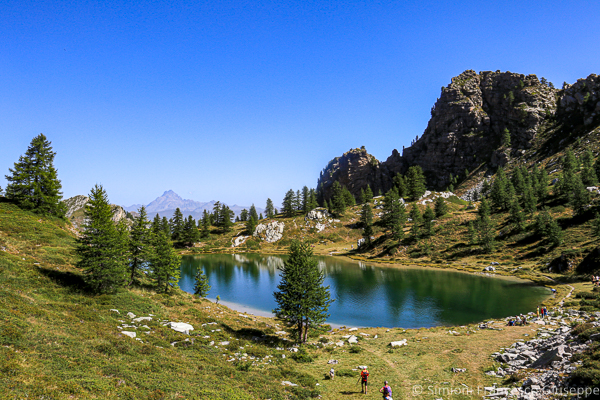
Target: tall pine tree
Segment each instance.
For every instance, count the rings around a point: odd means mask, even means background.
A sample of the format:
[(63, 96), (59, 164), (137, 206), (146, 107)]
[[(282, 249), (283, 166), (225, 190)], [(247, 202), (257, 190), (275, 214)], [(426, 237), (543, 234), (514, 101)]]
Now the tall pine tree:
[(128, 244), (129, 250), (129, 286), (134, 283), (146, 264), (148, 263), (152, 255), (152, 236), (153, 232), (149, 227), (145, 206), (142, 206), (138, 211), (139, 215), (135, 218), (130, 232)]
[(84, 209), (85, 217), (82, 233), (78, 240), (76, 251), (80, 259), (76, 265), (84, 271), (86, 281), (90, 287), (99, 292), (113, 292), (125, 284), (127, 277), (127, 252), (125, 239), (117, 229), (112, 220), (113, 213), (107, 195), (102, 186), (96, 184), (89, 195), (90, 199)]
[(62, 202), (61, 183), (58, 179), (53, 163), (56, 153), (52, 151), (51, 142), (42, 134), (41, 134), (33, 138), (24, 156), (20, 156), (18, 162), (14, 163), (14, 169), (9, 169), (10, 175), (5, 176), (8, 182), (6, 189), (6, 197), (16, 203), (19, 207), (32, 210), (41, 214), (63, 217), (66, 210)]

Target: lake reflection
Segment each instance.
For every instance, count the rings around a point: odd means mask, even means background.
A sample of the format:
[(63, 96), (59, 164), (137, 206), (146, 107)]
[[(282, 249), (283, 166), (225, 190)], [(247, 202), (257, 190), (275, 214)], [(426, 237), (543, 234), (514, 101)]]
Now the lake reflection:
[[(348, 261), (332, 257), (317, 257), (321, 269), (325, 271), (325, 285), (330, 285), (331, 296), (336, 300), (330, 307), (328, 322), (348, 326), (378, 326), (411, 328), (444, 325), (459, 325), (480, 321), (487, 318), (498, 318), (531, 311), (549, 295), (549, 290), (518, 281), (474, 275), (452, 271), (421, 268), (384, 268), (358, 262)], [(276, 305), (273, 294), (279, 281), (279, 269), (286, 257), (255, 254), (232, 255), (222, 254), (218, 255), (186, 256), (182, 257), (180, 288), (193, 294), (194, 277), (199, 267), (205, 271), (212, 287), (208, 297), (212, 299), (219, 295), (222, 300), (247, 306), (264, 311), (271, 311)]]

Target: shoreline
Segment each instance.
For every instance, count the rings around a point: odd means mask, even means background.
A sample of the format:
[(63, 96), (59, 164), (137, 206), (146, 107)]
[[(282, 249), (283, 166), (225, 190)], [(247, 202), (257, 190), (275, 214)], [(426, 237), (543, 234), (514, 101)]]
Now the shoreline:
[[(250, 315), (255, 316), (275, 319), (275, 315), (271, 312), (264, 310), (257, 309), (252, 307), (237, 303), (221, 300), (220, 299), (218, 305), (223, 305), (232, 310), (233, 310)], [(324, 323), (330, 325), (332, 329), (336, 329), (346, 325), (326, 322)], [(216, 298), (205, 298), (215, 304), (216, 304)]]

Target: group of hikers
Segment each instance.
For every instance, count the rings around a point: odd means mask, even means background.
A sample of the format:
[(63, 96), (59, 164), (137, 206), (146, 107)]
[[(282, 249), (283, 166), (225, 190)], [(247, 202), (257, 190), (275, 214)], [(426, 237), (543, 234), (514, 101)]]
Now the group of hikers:
[[(517, 319), (512, 319), (508, 322), (507, 326), (525, 325), (528, 323), (527, 318), (527, 316), (520, 314), (521, 315), (515, 318)], [(545, 318), (548, 314), (547, 307), (543, 306), (542, 307), (538, 306), (536, 311), (538, 319), (539, 318)]]
[[(366, 366), (364, 366), (360, 374), (359, 381), (361, 384), (361, 390), (363, 394), (367, 394), (368, 382), (369, 373)], [(393, 400), (391, 396), (392, 396), (392, 390), (387, 381), (385, 381), (383, 387), (379, 391), (383, 396), (383, 400)], [(332, 381), (335, 376), (334, 368), (331, 368), (329, 374)]]
[(593, 286), (600, 286), (600, 276), (596, 276), (592, 275), (592, 278), (591, 278)]

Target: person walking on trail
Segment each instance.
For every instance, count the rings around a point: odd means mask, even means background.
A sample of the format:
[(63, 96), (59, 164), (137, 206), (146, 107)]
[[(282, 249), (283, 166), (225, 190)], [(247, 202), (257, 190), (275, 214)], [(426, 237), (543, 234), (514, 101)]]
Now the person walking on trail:
[(335, 373), (333, 366), (329, 372), (330, 380), (334, 380), (335, 374)]
[(369, 373), (366, 367), (364, 367), (360, 374), (359, 382), (360, 380), (361, 382), (361, 387), (362, 393), (367, 394), (368, 379)]
[(384, 386), (380, 389), (380, 393), (382, 393), (383, 397), (384, 400), (392, 400), (392, 390), (390, 386), (388, 385), (388, 381), (384, 381)]

